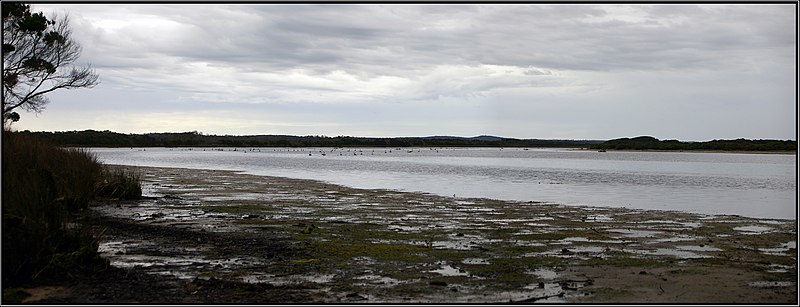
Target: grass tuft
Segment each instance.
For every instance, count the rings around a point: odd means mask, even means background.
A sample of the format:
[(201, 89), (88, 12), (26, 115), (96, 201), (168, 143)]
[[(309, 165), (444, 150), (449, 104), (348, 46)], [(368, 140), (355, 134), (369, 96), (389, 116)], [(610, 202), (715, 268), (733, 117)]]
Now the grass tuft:
[(101, 180), (98, 181), (97, 190), (97, 196), (107, 197), (128, 200), (133, 200), (140, 199), (142, 194), (140, 174), (134, 171), (129, 171), (125, 169), (120, 169), (114, 170), (104, 169), (101, 176)]

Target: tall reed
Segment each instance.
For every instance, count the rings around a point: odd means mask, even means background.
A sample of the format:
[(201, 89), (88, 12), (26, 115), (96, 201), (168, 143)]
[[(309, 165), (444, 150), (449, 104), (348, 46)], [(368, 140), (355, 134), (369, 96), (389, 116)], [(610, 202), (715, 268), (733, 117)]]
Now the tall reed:
[(91, 154), (85, 150), (76, 148), (60, 148), (31, 136), (4, 130), (2, 146), (2, 262), (4, 284), (21, 284), (35, 279), (43, 274), (60, 274), (97, 261), (97, 237), (85, 228), (72, 222), (72, 213), (87, 207), (98, 192), (98, 184), (103, 182), (104, 166)]

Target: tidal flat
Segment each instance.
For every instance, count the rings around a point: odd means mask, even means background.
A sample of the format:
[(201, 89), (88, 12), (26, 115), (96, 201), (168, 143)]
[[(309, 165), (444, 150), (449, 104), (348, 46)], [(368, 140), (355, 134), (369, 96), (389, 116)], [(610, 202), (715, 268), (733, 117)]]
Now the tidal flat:
[(728, 215), (707, 215), (681, 212), (574, 206), (550, 203), (502, 201), (489, 199), (446, 197), (423, 193), (351, 188), (317, 181), (252, 175), (232, 171), (118, 166), (140, 172), (146, 199), (135, 201), (104, 200), (92, 205), (86, 222), (103, 231), (99, 250), (114, 269), (128, 272), (153, 288), (142, 295), (108, 293), (108, 288), (68, 287), (36, 302), (141, 303), (598, 303), (797, 303), (797, 224), (795, 219), (765, 219)]

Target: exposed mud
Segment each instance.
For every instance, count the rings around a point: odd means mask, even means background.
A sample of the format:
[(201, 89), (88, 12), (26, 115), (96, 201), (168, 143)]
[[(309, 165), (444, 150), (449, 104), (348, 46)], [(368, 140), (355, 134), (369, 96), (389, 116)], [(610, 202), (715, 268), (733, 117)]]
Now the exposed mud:
[(92, 280), (59, 288), (28, 303), (270, 303), (281, 302), (354, 303), (656, 302), (678, 303), (797, 303), (797, 220), (756, 219), (737, 216), (713, 216), (676, 212), (569, 206), (545, 203), (456, 198), (396, 191), (355, 189), (316, 181), (248, 175), (234, 172), (140, 167), (147, 199), (139, 201), (98, 201), (84, 221), (105, 232), (99, 249), (112, 267)]

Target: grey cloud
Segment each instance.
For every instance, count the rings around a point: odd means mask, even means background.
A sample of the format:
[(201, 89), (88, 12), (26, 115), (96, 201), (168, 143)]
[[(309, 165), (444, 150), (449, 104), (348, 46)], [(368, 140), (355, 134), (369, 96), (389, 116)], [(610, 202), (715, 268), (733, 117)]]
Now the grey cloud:
[[(140, 60), (143, 52), (160, 53), (196, 61), (225, 62), (255, 66), (263, 65), (265, 69), (337, 67), (355, 65), (392, 67), (397, 69), (444, 64), (487, 64), (543, 67), (553, 69), (592, 70), (682, 68), (704, 62), (710, 68), (731, 62), (719, 58), (717, 52), (763, 46), (789, 48), (793, 46), (793, 33), (782, 27), (793, 17), (789, 6), (767, 6), (754, 9), (748, 6), (699, 6), (677, 5), (634, 6), (639, 12), (637, 16), (648, 20), (667, 19), (675, 22), (629, 22), (617, 19), (593, 23), (588, 20), (606, 16), (602, 6), (574, 5), (436, 5), (432, 6), (390, 5), (308, 5), (133, 5), (129, 12), (162, 16), (184, 25), (179, 37), (149, 42), (148, 34), (132, 32), (130, 36), (117, 37), (94, 28), (94, 39), (88, 40), (103, 50), (99, 60), (104, 63), (103, 56)], [(76, 11), (86, 8), (75, 5)]]
[[(348, 122), (347, 114), (367, 116), (356, 109), (367, 106), (377, 112), (390, 110), (387, 114), (413, 114), (421, 104), (438, 117), (450, 113), (477, 121), (481, 112), (454, 110), (451, 106), (502, 106), (496, 116), (506, 118), (520, 111), (540, 112), (541, 116), (571, 114), (587, 100), (606, 106), (591, 109), (594, 116), (617, 107), (644, 113), (641, 101), (655, 101), (647, 95), (680, 91), (699, 94), (700, 99), (688, 94), (673, 96), (677, 99), (717, 101), (731, 100), (729, 87), (790, 93), (795, 72), (785, 66), (796, 67), (796, 18), (793, 5), (491, 5), (390, 5), (161, 4), (33, 5), (71, 12), (75, 36), (85, 46), (82, 61), (92, 62), (103, 78), (102, 87), (161, 92), (176, 107), (236, 106), (242, 112), (269, 112), (264, 105), (285, 107), (282, 114), (302, 113), (301, 107), (324, 105), (313, 110), (339, 110), (337, 119)], [(777, 95), (771, 109), (779, 109), (787, 103)], [(640, 73), (650, 77), (646, 86), (635, 77)], [(511, 92), (519, 96), (502, 104)], [(676, 106), (676, 113), (687, 111), (687, 106)], [(591, 123), (592, 119), (585, 117), (574, 120)], [(625, 116), (642, 116), (632, 111)], [(638, 86), (648, 90), (628, 90)], [(557, 105), (548, 101), (565, 101)]]

